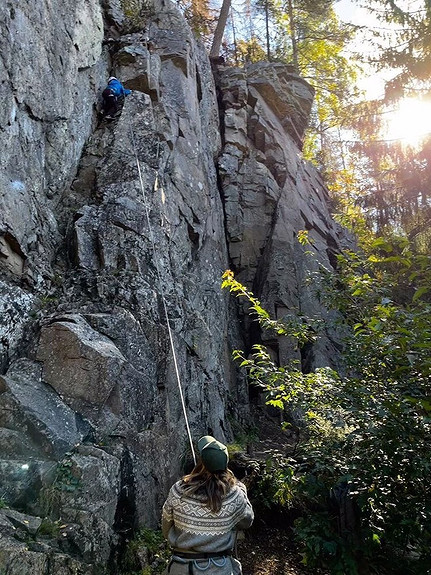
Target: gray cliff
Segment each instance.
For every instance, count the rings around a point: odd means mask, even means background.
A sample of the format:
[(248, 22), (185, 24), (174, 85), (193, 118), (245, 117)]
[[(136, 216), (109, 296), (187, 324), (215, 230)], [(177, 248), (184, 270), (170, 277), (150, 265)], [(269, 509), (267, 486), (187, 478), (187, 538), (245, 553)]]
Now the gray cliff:
[[(247, 384), (231, 361), (232, 348), (251, 345), (260, 337), (231, 296), (220, 289), (222, 273), (230, 267), (276, 317), (290, 314), (328, 319), (307, 280), (320, 263), (330, 268), (344, 235), (329, 215), (327, 194), (318, 172), (301, 159), (300, 150), (314, 91), (287, 66), (261, 63), (242, 70), (220, 65), (211, 67), (204, 46), (196, 41), (182, 15), (168, 2), (133, 0), (7, 0), (0, 5), (0, 95), (0, 369), (0, 499), (6, 507), (0, 510), (0, 573), (46, 575), (95, 574), (115, 571), (123, 539), (140, 526), (158, 527), (162, 503), (171, 482), (177, 478), (190, 456), (176, 366), (193, 439), (207, 432), (231, 442), (236, 428), (246, 428), (251, 416)], [(268, 341), (281, 361), (298, 357), (306, 369), (332, 363), (336, 346), (328, 323), (317, 343), (304, 352), (285, 342)], [(117, 75), (131, 91), (118, 122), (101, 122), (98, 113), (101, 92), (109, 75)], [(295, 239), (300, 229), (309, 231), (314, 258)], [(48, 524), (56, 526), (49, 537), (39, 537)], [(171, 352), (167, 316), (175, 352)]]

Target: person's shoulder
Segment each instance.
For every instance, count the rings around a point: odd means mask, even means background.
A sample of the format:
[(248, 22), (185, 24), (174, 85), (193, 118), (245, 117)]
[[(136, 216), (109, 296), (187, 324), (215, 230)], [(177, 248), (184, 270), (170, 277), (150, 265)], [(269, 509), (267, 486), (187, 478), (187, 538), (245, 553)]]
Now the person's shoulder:
[(231, 498), (237, 501), (244, 501), (248, 499), (247, 489), (245, 485), (245, 484), (238, 480), (236, 480), (234, 485), (230, 491), (229, 494)]
[(244, 483), (237, 479), (236, 479), (235, 483), (235, 487), (236, 489), (241, 491), (245, 493), (247, 493), (247, 489)]
[(229, 489), (226, 496), (230, 499), (235, 499), (239, 497), (242, 497), (243, 494), (246, 494), (246, 489), (244, 484), (237, 480), (235, 480), (235, 482)]
[(173, 484), (169, 490), (166, 500), (167, 505), (177, 505), (179, 501), (180, 501), (182, 496), (182, 492), (180, 484), (182, 482), (178, 481), (177, 482)]
[(177, 498), (181, 496), (181, 480), (179, 480), (172, 485), (169, 491), (168, 498)]

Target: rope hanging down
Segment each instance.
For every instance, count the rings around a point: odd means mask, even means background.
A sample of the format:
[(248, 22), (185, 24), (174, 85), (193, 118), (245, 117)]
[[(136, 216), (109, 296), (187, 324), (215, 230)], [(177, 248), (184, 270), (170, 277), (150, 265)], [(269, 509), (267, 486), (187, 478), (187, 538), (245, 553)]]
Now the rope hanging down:
[[(155, 263), (159, 286), (169, 337), (173, 358), (177, 382), (180, 395), (186, 428), (194, 463), (196, 466), (196, 457), (191, 434), (181, 382), (173, 338), (164, 292), (162, 279), (158, 261), (156, 247), (151, 225), (149, 214), (149, 209), (145, 192), (140, 164), (136, 149), (135, 140), (132, 128), (130, 129), (132, 144), (138, 170), (139, 180), (144, 202), (146, 217), (153, 254), (153, 258)], [(157, 190), (158, 184), (158, 171), (156, 174), (153, 190)], [(158, 147), (157, 158), (159, 153)]]

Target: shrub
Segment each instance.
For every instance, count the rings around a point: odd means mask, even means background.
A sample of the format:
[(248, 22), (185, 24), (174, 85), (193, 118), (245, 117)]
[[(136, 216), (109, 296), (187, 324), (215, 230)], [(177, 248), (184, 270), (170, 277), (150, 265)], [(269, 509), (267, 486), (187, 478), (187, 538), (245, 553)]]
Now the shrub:
[[(251, 357), (236, 349), (233, 356), (247, 372), (250, 381), (266, 392), (268, 404), (287, 411), (294, 409), (302, 414), (300, 437), (294, 460), (270, 461), (259, 470), (260, 478), (255, 482), (262, 504), (290, 506), (299, 514), (294, 529), (296, 539), (302, 547), (304, 564), (329, 568), (333, 575), (357, 575), (367, 563), (378, 565), (388, 561), (400, 567), (400, 572), (419, 574), (427, 559), (431, 542), (431, 492), (429, 446), (431, 439), (431, 391), (430, 387), (431, 305), (425, 300), (431, 280), (431, 270), (421, 257), (415, 258), (404, 245), (402, 257), (387, 243), (377, 242), (376, 248), (391, 256), (361, 258), (356, 254), (347, 253), (340, 257), (339, 275), (326, 276), (326, 301), (344, 314), (344, 326), (350, 328), (344, 343), (344, 376), (326, 367), (304, 375), (296, 363), (285, 366), (276, 366), (265, 346), (255, 345)], [(296, 337), (300, 347), (310, 334), (304, 329), (298, 330), (293, 320), (287, 323), (272, 320), (253, 294), (235, 280), (231, 272), (225, 272), (222, 286), (249, 300), (251, 312), (262, 328), (274, 330), (276, 334)], [(400, 283), (415, 278), (416, 289), (400, 290)], [(318, 337), (316, 330), (312, 330), (311, 336)], [(399, 568), (391, 566), (394, 575)]]

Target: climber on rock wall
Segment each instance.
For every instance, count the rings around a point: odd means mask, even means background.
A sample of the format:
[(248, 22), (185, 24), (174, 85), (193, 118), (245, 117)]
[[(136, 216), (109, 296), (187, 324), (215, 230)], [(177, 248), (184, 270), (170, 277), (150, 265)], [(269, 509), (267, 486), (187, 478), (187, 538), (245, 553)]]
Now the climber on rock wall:
[(197, 442), (201, 459), (191, 472), (173, 485), (163, 506), (162, 517), (162, 532), (172, 549), (172, 557), (166, 572), (170, 575), (240, 575), (242, 571), (240, 562), (232, 556), (235, 544), (237, 530), (248, 528), (252, 524), (254, 517), (253, 509), (248, 499), (245, 485), (236, 479), (234, 475), (227, 467), (229, 458), (226, 446), (210, 436), (204, 436)]
[(102, 91), (103, 105), (102, 113), (105, 119), (113, 119), (121, 114), (121, 112), (124, 102), (124, 98), (131, 93), (131, 90), (125, 88), (117, 78), (112, 76), (108, 80), (107, 87)]

